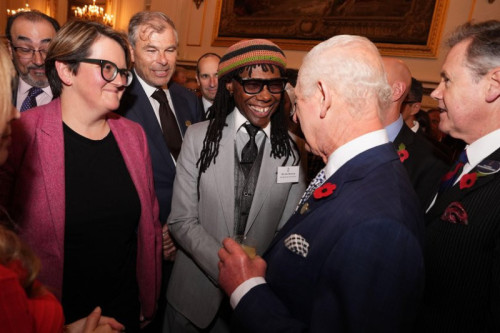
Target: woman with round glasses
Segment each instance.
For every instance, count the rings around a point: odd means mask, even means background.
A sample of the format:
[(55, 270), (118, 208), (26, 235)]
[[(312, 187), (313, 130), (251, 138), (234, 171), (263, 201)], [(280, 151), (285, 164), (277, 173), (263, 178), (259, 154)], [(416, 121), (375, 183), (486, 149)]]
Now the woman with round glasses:
[(12, 217), (19, 225), (21, 237), (41, 259), (42, 267), (39, 277), (62, 301), (67, 323), (83, 317), (97, 306), (101, 306), (103, 315), (113, 317), (126, 326), (127, 332), (139, 331), (140, 318), (147, 320), (153, 317), (159, 293), (161, 260), (161, 232), (158, 217), (158, 206), (154, 192), (151, 165), (145, 134), (140, 126), (111, 112), (117, 109), (125, 87), (131, 82), (129, 45), (123, 35), (99, 23), (75, 21), (67, 24), (59, 31), (49, 47), (46, 62), (46, 71), (55, 99), (50, 103), (23, 113), (20, 120), (12, 125), (12, 144), (8, 161), (0, 171), (0, 203), (7, 207)]
[(261, 255), (266, 249), (277, 230), (293, 212), (305, 189), (305, 169), (299, 165), (307, 159), (301, 157), (303, 142), (288, 132), (284, 106), (284, 98), (286, 59), (282, 50), (275, 44), (267, 40), (256, 39), (242, 41), (231, 46), (221, 59), (218, 70), (218, 88), (213, 105), (209, 109), (209, 121), (195, 124), (188, 128), (177, 163), (171, 214), (167, 222), (170, 230), (180, 246), (169, 283), (167, 294), (167, 306), (164, 332), (192, 332), (211, 327), (211, 331), (228, 332), (230, 309), (227, 299), (217, 285), (219, 259), (217, 253), (224, 238), (232, 236), (244, 239), (253, 239), (256, 253)]

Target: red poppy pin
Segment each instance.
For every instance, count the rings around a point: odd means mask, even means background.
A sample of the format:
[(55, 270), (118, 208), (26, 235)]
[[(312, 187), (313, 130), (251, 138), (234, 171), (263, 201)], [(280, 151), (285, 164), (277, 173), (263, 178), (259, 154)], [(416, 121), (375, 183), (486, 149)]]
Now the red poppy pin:
[(325, 183), (325, 184), (318, 188), (313, 192), (313, 195), (314, 199), (321, 199), (329, 196), (333, 193), (337, 186), (335, 184), (329, 183)]
[(469, 173), (462, 176), (460, 180), (459, 185), (460, 189), (464, 189), (472, 187), (475, 183), (478, 177), (478, 173), (474, 172), (475, 173)]
[(441, 220), (454, 224), (457, 224), (468, 225), (468, 215), (466, 211), (460, 202), (456, 201), (451, 203), (450, 203), (446, 209), (445, 210), (441, 217)]
[(404, 143), (402, 143), (398, 146), (398, 150), (397, 152), (401, 162), (403, 162), (407, 159), (409, 158), (409, 153), (406, 149), (406, 147)]

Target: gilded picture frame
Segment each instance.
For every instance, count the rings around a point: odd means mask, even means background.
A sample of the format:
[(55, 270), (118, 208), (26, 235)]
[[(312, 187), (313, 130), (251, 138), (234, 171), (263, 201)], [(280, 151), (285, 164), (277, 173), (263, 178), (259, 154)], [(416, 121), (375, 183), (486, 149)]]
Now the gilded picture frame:
[(436, 57), (449, 0), (282, 0), (218, 0), (213, 33), (213, 46), (228, 46), (241, 39), (254, 38), (264, 38), (272, 40), (284, 49), (307, 51), (320, 42), (335, 35), (346, 34), (363, 35), (373, 41), (384, 55), (430, 58)]

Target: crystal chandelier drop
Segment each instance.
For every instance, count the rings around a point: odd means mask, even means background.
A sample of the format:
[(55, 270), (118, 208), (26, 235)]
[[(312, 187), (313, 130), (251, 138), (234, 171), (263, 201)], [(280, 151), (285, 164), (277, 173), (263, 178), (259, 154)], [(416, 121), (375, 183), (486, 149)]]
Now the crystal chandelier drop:
[(7, 9), (7, 15), (10, 16), (14, 15), (19, 12), (22, 12), (31, 11), (28, 1), (29, 0), (27, 0), (25, 4), (25, 7), (16, 9)]
[(95, 5), (96, 0), (93, 0), (93, 5), (86, 5), (83, 7), (72, 7), (72, 10), (74, 10), (74, 14), (76, 18), (82, 19), (86, 20), (99, 22), (112, 27), (113, 21), (113, 15), (104, 12), (104, 8), (99, 6)]

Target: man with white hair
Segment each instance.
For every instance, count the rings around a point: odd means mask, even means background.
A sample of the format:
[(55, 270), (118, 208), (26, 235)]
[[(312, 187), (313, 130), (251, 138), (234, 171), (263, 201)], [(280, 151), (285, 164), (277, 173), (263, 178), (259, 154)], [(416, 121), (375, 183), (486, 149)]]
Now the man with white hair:
[(296, 212), (279, 232), (264, 255), (250, 259), (232, 239), (226, 238), (219, 252), (220, 285), (230, 297), (236, 321), (246, 332), (406, 332), (412, 329), (423, 286), (423, 262), (421, 244), (423, 233), (423, 221), (417, 199), (405, 171), (381, 123), (380, 114), (390, 103), (391, 89), (387, 82), (381, 58), (375, 46), (364, 37), (342, 35), (334, 37), (316, 46), (305, 58), (298, 77), (295, 121), (299, 120), (311, 152), (323, 158), (326, 165), (312, 182), (300, 202)]

